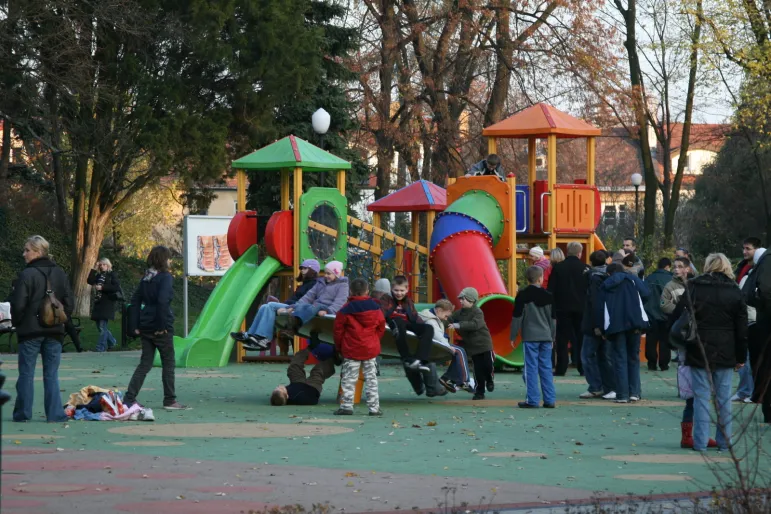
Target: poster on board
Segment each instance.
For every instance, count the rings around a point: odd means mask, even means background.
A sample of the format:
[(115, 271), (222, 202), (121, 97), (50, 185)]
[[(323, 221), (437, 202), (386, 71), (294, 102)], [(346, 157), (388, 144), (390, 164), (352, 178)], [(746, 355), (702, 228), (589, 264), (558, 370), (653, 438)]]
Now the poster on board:
[(184, 217), (184, 254), (185, 272), (187, 276), (223, 276), (233, 263), (227, 244), (227, 233), (232, 217), (228, 216), (212, 216), (190, 215)]

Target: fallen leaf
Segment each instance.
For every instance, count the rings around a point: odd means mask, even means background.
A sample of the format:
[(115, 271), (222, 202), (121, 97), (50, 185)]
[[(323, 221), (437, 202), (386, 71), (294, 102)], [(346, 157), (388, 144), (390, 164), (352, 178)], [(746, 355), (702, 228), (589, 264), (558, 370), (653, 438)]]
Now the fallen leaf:
[(357, 473), (353, 472), (346, 472), (344, 476), (347, 477), (358, 477), (359, 475)]
[(430, 421), (427, 423), (427, 427), (428, 426), (434, 427), (432, 426), (437, 426), (437, 422), (435, 421)]

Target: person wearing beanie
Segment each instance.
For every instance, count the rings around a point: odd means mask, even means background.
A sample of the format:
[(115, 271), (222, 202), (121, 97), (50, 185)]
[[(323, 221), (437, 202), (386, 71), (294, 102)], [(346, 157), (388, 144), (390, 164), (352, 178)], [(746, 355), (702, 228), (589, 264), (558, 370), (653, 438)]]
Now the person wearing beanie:
[(263, 305), (259, 308), (258, 312), (248, 330), (244, 332), (236, 332), (230, 333), (234, 340), (242, 342), (243, 348), (249, 351), (263, 351), (268, 348), (273, 336), (276, 315), (284, 313), (286, 309), (290, 309), (309, 293), (319, 282), (318, 272), (320, 268), (319, 262), (314, 259), (306, 259), (301, 264), (297, 281), (301, 283), (290, 298), (285, 302), (270, 302)]
[(551, 261), (545, 257), (543, 249), (538, 246), (535, 246), (529, 250), (527, 259), (531, 261), (533, 266), (537, 266), (543, 270), (543, 282), (542, 287), (547, 288), (550, 275), (551, 275), (552, 267)]
[(376, 281), (372, 292), (371, 297), (379, 301), (382, 298), (386, 295), (389, 295), (391, 291), (391, 285), (389, 280), (385, 278), (381, 278)]
[[(272, 406), (295, 405), (318, 405), (324, 381), (335, 374), (335, 367), (331, 355), (326, 359), (321, 360), (317, 354), (306, 348), (294, 354), (287, 370), (287, 375), (290, 383), (286, 385), (279, 385), (273, 391), (270, 398), (270, 402)], [(305, 364), (311, 353), (319, 359), (307, 376), (305, 370)], [(322, 345), (331, 349), (334, 354), (332, 345)]]
[(465, 287), (458, 296), (461, 308), (449, 317), (450, 326), (461, 336), (463, 345), (466, 351), (471, 357), (474, 367), (474, 376), (476, 384), (476, 389), (473, 400), (485, 400), (485, 391), (493, 392), (494, 388), (494, 366), (495, 356), (493, 350), (491, 334), (486, 324), (482, 310), (477, 305), (480, 296), (474, 287)]

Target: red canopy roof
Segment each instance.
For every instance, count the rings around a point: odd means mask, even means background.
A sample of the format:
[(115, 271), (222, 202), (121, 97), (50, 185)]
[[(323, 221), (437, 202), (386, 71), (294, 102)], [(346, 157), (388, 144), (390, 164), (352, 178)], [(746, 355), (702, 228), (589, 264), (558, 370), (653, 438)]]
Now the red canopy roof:
[(601, 131), (592, 125), (544, 103), (538, 103), (502, 121), (483, 129), (483, 136), (510, 138), (524, 138), (532, 136), (542, 138), (553, 134), (559, 137), (576, 137), (597, 136), (601, 135)]
[(428, 181), (420, 180), (408, 186), (394, 192), (368, 205), (367, 210), (371, 212), (410, 212), (443, 211), (446, 207), (446, 190)]

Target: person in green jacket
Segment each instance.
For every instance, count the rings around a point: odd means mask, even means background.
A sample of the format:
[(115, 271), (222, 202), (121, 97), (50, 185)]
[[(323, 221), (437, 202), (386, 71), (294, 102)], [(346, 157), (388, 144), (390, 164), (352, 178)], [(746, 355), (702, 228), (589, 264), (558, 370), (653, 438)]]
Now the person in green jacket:
[(478, 292), (475, 288), (467, 287), (462, 290), (458, 297), (462, 308), (453, 313), (449, 319), (451, 326), (462, 339), (463, 345), (468, 355), (470, 355), (473, 363), (476, 388), (473, 400), (485, 400), (485, 391), (493, 392), (494, 388), (494, 366), (495, 356), (493, 350), (492, 337), (484, 319), (484, 315), (480, 308), (476, 305), (479, 298)]
[(657, 270), (644, 279), (649, 288), (651, 293), (644, 306), (650, 322), (650, 326), (646, 333), (646, 339), (645, 354), (649, 371), (657, 371), (657, 363), (662, 372), (668, 370), (671, 357), (671, 352), (669, 344), (669, 325), (667, 321), (668, 315), (661, 310), (661, 298), (664, 290), (668, 283), (672, 281), (673, 277), (671, 270), (672, 263), (669, 258), (665, 257), (660, 259), (657, 265)]

